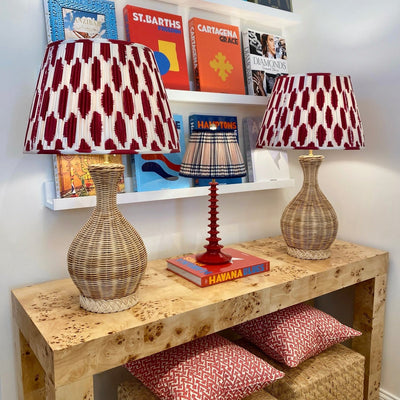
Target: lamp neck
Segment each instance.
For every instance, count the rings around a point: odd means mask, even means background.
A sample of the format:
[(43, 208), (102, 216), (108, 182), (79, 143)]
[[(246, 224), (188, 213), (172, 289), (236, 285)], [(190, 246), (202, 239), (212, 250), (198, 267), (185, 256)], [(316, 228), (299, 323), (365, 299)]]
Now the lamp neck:
[(102, 213), (110, 213), (116, 206), (118, 182), (124, 169), (124, 166), (120, 164), (106, 163), (104, 164), (93, 164), (88, 167), (90, 173), (93, 179), (96, 191), (96, 210)]
[(299, 157), (299, 161), (302, 168), (304, 177), (303, 184), (303, 188), (310, 187), (318, 187), (318, 170), (325, 156), (319, 155), (305, 155)]

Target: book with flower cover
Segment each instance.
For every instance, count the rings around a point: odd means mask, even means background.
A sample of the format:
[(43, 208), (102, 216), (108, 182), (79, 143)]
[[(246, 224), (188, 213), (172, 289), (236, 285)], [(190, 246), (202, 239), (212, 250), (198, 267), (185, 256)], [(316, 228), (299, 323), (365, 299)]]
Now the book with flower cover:
[[(91, 196), (96, 194), (95, 186), (89, 172), (88, 167), (89, 165), (99, 163), (104, 163), (106, 159), (106, 155), (75, 155), (59, 155), (53, 155), (54, 172), (56, 197), (61, 198)], [(109, 158), (110, 162), (118, 164), (123, 164), (122, 155), (110, 155)], [(121, 193), (125, 191), (125, 183), (124, 174), (122, 174), (118, 185), (118, 192)]]
[(232, 256), (231, 262), (225, 264), (215, 265), (211, 266), (197, 261), (194, 254), (184, 255), (180, 257), (171, 258), (167, 260), (167, 269), (177, 274), (199, 286), (204, 287), (213, 285), (236, 279), (243, 278), (253, 275), (269, 271), (270, 267), (269, 261), (260, 258), (232, 248), (223, 248), (223, 252)]
[(153, 10), (130, 5), (126, 5), (123, 11), (124, 15), (127, 40), (145, 45), (153, 50), (162, 78), (165, 87), (173, 89), (189, 90), (189, 80), (182, 22), (182, 17), (178, 15)]
[(173, 116), (179, 135), (180, 145), (180, 152), (167, 154), (136, 154), (131, 156), (133, 178), (133, 191), (150, 191), (164, 189), (186, 188), (192, 186), (192, 179), (185, 177), (179, 175), (180, 167), (185, 150), (185, 134), (183, 124), (183, 116), (175, 113)]
[(239, 28), (236, 26), (198, 18), (192, 18), (189, 22), (189, 29), (193, 66), (195, 85), (196, 90), (202, 91), (240, 94), (244, 94), (245, 90)]
[[(226, 130), (235, 132), (239, 142), (238, 127), (238, 122), (236, 116), (213, 115), (201, 114), (193, 114), (189, 116), (189, 123), (190, 135), (193, 131), (200, 130), (206, 130), (211, 129), (211, 125), (215, 130)], [(242, 183), (242, 178), (238, 177), (233, 178), (224, 178), (218, 179), (218, 184), (231, 184)], [(195, 178), (194, 181), (194, 186), (208, 186), (211, 179), (201, 178)]]
[(279, 76), (288, 74), (286, 42), (284, 38), (270, 33), (257, 31), (252, 29), (248, 29), (242, 33), (242, 40), (244, 60), (247, 82), (247, 93), (251, 95), (266, 96), (271, 93), (275, 80)]

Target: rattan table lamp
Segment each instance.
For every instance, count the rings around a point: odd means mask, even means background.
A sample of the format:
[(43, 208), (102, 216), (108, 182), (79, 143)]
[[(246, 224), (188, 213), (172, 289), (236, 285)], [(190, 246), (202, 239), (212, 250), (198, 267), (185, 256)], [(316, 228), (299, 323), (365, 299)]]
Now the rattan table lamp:
[(288, 254), (301, 259), (324, 259), (330, 257), (330, 246), (336, 237), (338, 226), (337, 216), (332, 206), (319, 188), (317, 177), (318, 169), (324, 157), (320, 155), (313, 155), (312, 150), (330, 150), (334, 149), (357, 150), (364, 146), (363, 130), (350, 78), (349, 76), (338, 76), (327, 73), (311, 73), (303, 75), (290, 75), (277, 78), (266, 109), (256, 147), (279, 149), (308, 149), (310, 154), (300, 156), (299, 161), (303, 170), (304, 180), (301, 190), (285, 209), (281, 218), (281, 230), (287, 245)]
[[(48, 45), (38, 80), (27, 128), (24, 151), (30, 153), (97, 154), (171, 153), (179, 151), (179, 138), (169, 106), (166, 93), (152, 51), (145, 46), (116, 40), (90, 39), (74, 41), (70, 40), (55, 42)], [(68, 269), (72, 279), (80, 292), (80, 305), (88, 311), (105, 313), (121, 311), (135, 305), (138, 300), (135, 293), (147, 263), (147, 252), (140, 236), (119, 211), (116, 204), (117, 185), (124, 168), (121, 164), (105, 163), (88, 166), (96, 188), (96, 206), (91, 216), (72, 242), (68, 254)]]
[(246, 175), (246, 170), (237, 140), (236, 132), (232, 131), (221, 131), (211, 129), (207, 130), (194, 130), (191, 135), (180, 168), (180, 175), (187, 177), (200, 178), (207, 178), (211, 179), (210, 185), (209, 208), (209, 237), (207, 238), (208, 244), (204, 246), (206, 248), (206, 252), (196, 255), (196, 260), (204, 264), (215, 265), (227, 263), (231, 260), (231, 256), (222, 251), (223, 246), (219, 244), (220, 239), (218, 236), (218, 204), (217, 191), (218, 179), (225, 178), (242, 177)]

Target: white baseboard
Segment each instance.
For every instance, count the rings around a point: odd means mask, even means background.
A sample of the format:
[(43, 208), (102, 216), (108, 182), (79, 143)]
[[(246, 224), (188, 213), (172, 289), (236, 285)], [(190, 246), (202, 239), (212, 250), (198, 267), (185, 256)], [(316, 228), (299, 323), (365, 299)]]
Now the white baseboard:
[(379, 400), (400, 400), (400, 398), (389, 393), (382, 389), (380, 389), (380, 395)]

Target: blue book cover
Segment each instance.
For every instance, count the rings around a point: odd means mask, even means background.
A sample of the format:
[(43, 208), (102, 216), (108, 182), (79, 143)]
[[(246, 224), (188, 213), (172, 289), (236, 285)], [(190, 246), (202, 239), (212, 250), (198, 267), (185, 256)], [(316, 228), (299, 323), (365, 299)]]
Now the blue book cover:
[[(206, 130), (210, 129), (211, 124), (215, 125), (216, 130), (223, 130), (234, 131), (236, 134), (239, 141), (238, 132), (238, 122), (236, 116), (208, 115), (198, 114), (194, 114), (189, 116), (189, 121), (190, 133), (196, 130)], [(231, 184), (242, 183), (242, 178), (231, 178), (219, 179), (218, 182), (220, 184)], [(209, 186), (210, 179), (205, 178), (203, 179), (194, 179), (194, 186)]]
[(50, 42), (67, 39), (84, 39), (97, 38), (118, 39), (117, 25), (115, 11), (115, 5), (114, 1), (104, 0), (44, 0), (45, 19), (46, 23), (48, 40)]
[(181, 151), (179, 153), (163, 154), (138, 154), (131, 156), (132, 170), (135, 176), (133, 177), (134, 185), (133, 190), (138, 192), (143, 191), (151, 191), (165, 189), (186, 188), (192, 186), (192, 179), (185, 177), (179, 176), (180, 166), (185, 150), (185, 138), (183, 126), (183, 120), (182, 115), (173, 115), (179, 133), (180, 141), (180, 147)]

